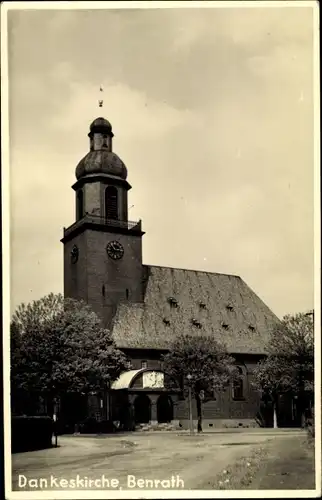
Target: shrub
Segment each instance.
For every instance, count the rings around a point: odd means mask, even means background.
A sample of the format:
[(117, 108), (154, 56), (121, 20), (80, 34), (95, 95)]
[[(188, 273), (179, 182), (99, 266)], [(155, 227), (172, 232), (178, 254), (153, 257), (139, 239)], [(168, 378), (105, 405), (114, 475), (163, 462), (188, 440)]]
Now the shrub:
[(13, 416), (11, 420), (11, 445), (12, 453), (26, 451), (30, 451), (38, 449), (49, 448), (52, 446), (52, 437), (54, 429), (54, 421), (48, 416)]

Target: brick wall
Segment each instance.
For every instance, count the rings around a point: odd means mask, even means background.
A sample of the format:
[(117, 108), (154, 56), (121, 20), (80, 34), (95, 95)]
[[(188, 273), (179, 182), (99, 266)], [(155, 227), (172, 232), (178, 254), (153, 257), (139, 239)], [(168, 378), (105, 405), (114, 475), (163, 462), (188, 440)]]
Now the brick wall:
[[(87, 301), (87, 246), (85, 233), (81, 233), (73, 238), (72, 240), (68, 241), (64, 244), (64, 296), (76, 299), (77, 300), (82, 300)], [(74, 245), (78, 246), (79, 253), (77, 262), (73, 264), (71, 261), (71, 252)]]
[[(116, 305), (121, 301), (130, 300), (128, 301), (139, 302), (142, 300), (142, 244), (140, 236), (117, 234), (86, 230), (87, 255), (88, 292), (88, 303), (92, 306), (95, 311), (103, 317), (104, 324), (108, 325), (115, 311)], [(114, 240), (119, 241), (124, 248), (124, 255), (122, 259), (118, 260), (113, 260), (108, 257), (106, 250), (107, 243)]]
[[(142, 301), (142, 243), (141, 236), (117, 234), (91, 230), (87, 230), (64, 244), (64, 290), (65, 296), (85, 300), (103, 319), (105, 326), (109, 325), (116, 308), (117, 303), (127, 300), (137, 302)], [(124, 255), (122, 259), (116, 261), (109, 258), (106, 251), (107, 243), (113, 240), (119, 241), (124, 246)], [(79, 250), (79, 255), (77, 263), (71, 263), (70, 252), (75, 244)]]

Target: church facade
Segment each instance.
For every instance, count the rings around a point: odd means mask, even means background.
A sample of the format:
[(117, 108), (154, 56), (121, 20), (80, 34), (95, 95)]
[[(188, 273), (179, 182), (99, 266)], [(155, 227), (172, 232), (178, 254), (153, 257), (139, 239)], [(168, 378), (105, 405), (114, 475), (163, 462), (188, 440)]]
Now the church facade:
[[(142, 259), (142, 239), (144, 234), (141, 221), (135, 222), (128, 221), (128, 191), (132, 188), (127, 180), (127, 169), (123, 162), (112, 150), (113, 134), (111, 125), (105, 118), (97, 118), (90, 126), (89, 136), (90, 150), (77, 166), (75, 185), (76, 222), (64, 229), (63, 242), (64, 247), (64, 296), (86, 301), (101, 318), (104, 326), (111, 330), (116, 344), (130, 359), (132, 368), (111, 385), (106, 395), (92, 403), (92, 413), (97, 418), (125, 422), (130, 414), (136, 424), (173, 423), (187, 428), (189, 416), (188, 402), (183, 399), (179, 388), (168, 389), (167, 374), (163, 372), (161, 356), (168, 350), (172, 338), (183, 332), (194, 335), (213, 335), (225, 343), (229, 351), (235, 357), (242, 380), (232, 384), (224, 394), (218, 394), (203, 404), (204, 428), (219, 426), (255, 426), (261, 411), (261, 397), (252, 387), (252, 373), (257, 363), (265, 354), (265, 344), (278, 319), (239, 276), (157, 266), (144, 265)], [(197, 418), (195, 405), (193, 403), (193, 419)]]

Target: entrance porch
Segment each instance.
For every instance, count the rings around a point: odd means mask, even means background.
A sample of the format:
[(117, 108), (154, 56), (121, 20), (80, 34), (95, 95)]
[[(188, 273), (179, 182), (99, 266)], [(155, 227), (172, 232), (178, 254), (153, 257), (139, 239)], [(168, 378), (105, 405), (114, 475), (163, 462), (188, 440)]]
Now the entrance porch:
[(179, 400), (181, 390), (173, 383), (169, 383), (168, 377), (160, 370), (153, 370), (145, 368), (138, 370), (131, 370), (123, 373), (111, 386), (111, 416), (113, 421), (119, 421), (121, 427), (129, 430), (140, 424), (161, 424), (174, 423), (176, 415), (176, 407)]

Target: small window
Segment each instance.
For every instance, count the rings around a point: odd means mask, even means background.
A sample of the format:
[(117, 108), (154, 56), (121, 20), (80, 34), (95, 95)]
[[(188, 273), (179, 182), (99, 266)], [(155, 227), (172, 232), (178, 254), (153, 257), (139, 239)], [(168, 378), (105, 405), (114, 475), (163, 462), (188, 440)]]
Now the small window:
[(206, 309), (206, 303), (204, 302), (200, 302), (199, 305), (201, 309)]
[(163, 322), (166, 326), (170, 326), (170, 320), (166, 319), (168, 318), (163, 318)]
[(143, 368), (147, 368), (147, 361), (146, 360), (142, 360), (141, 362), (141, 366), (142, 370)]
[(228, 330), (229, 329), (229, 325), (225, 323), (223, 323), (222, 326), (225, 330)]
[(255, 327), (253, 325), (249, 325), (249, 327), (248, 327), (250, 331), (254, 332), (255, 331)]
[(126, 298), (128, 301), (129, 297), (129, 290), (127, 287), (126, 292)]
[(103, 140), (102, 147), (104, 148), (108, 148), (108, 137), (105, 133), (103, 136)]
[(105, 298), (105, 286), (103, 283), (102, 288), (102, 294)]
[(237, 378), (233, 381), (232, 388), (232, 397), (234, 401), (243, 400), (244, 398), (244, 391), (243, 376), (243, 372), (241, 368), (237, 366), (238, 374)]
[(229, 303), (226, 307), (227, 310), (231, 312), (232, 311), (234, 310), (233, 306), (230, 304)]

